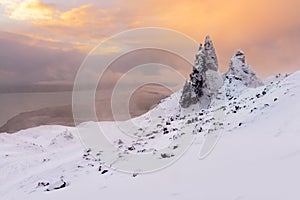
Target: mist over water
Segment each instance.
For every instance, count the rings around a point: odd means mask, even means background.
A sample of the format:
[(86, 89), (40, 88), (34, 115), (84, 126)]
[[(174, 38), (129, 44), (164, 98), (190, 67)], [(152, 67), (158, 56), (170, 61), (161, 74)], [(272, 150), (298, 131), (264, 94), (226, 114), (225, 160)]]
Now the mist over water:
[[(12, 133), (24, 129), (42, 125), (58, 125), (73, 126), (74, 122), (72, 112), (72, 91), (66, 92), (47, 92), (43, 93), (39, 92), (31, 93), (0, 93), (0, 132), (8, 132)], [(138, 116), (146, 112), (159, 102), (161, 99), (165, 98), (171, 94), (171, 91), (161, 86), (155, 85), (147, 85), (135, 91), (132, 96), (129, 103), (129, 110), (132, 118)], [(111, 109), (111, 91), (97, 91), (95, 101), (96, 109), (99, 122), (100, 121), (109, 121), (114, 120)], [(127, 93), (124, 90), (124, 95)], [(88, 121), (88, 116), (85, 120)]]
[(2, 126), (11, 118), (21, 113), (40, 109), (48, 107), (54, 107), (59, 106), (66, 105), (71, 103), (72, 92), (55, 92), (39, 93), (41, 92), (35, 93), (0, 93), (0, 113), (1, 111), (0, 120), (0, 126)]

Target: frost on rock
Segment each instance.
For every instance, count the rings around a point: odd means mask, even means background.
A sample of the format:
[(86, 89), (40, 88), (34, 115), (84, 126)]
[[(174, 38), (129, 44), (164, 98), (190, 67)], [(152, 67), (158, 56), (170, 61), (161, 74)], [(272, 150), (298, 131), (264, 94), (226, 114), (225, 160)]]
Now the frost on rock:
[(180, 103), (181, 107), (186, 108), (193, 104), (199, 103), (199, 106), (203, 108), (207, 107), (210, 103), (211, 98), (216, 92), (218, 88), (222, 85), (222, 81), (218, 72), (218, 62), (213, 43), (208, 35), (205, 40), (204, 46), (200, 45), (191, 74), (190, 75), (190, 80), (186, 82), (182, 92), (182, 97), (181, 95)]
[(207, 68), (216, 71), (218, 71), (218, 61), (214, 46), (212, 41), (208, 35), (205, 40), (204, 48), (205, 60)]
[(245, 59), (245, 55), (243, 51), (239, 50), (238, 50), (232, 58), (230, 63), (228, 72), (225, 75), (224, 79), (228, 79), (230, 81), (235, 79), (241, 82), (246, 86), (248, 87), (255, 88), (263, 85), (263, 82), (258, 78), (253, 70), (252, 70), (250, 65), (246, 64)]
[(263, 85), (263, 82), (256, 76), (255, 72), (251, 69), (250, 65), (246, 64), (245, 59), (245, 53), (240, 50), (238, 50), (232, 58), (230, 63), (228, 72), (223, 75), (226, 96), (229, 100), (238, 96), (244, 91), (248, 88), (255, 88)]
[(184, 84), (182, 95), (180, 100), (180, 104), (183, 108), (187, 108), (188, 107), (192, 104), (198, 103), (197, 102), (197, 98), (195, 94), (192, 90), (192, 84), (191, 86), (190, 82), (186, 81), (185, 86)]

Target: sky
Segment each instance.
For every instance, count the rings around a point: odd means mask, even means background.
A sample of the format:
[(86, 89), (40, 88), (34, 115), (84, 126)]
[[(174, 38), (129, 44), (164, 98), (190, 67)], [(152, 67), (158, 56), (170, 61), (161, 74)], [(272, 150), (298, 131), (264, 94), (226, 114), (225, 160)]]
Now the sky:
[[(300, 69), (300, 17), (299, 10), (300, 0), (262, 0), (258, 1), (248, 0), (175, 0), (171, 1), (163, 0), (70, 0), (66, 1), (56, 0), (0, 0), (0, 91), (17, 90), (22, 90), (27, 87), (35, 89), (50, 87), (58, 89), (71, 87), (76, 73), (84, 59), (97, 44), (113, 35), (132, 28), (150, 27), (159, 27), (173, 29), (187, 35), (199, 43), (203, 41), (206, 35), (210, 35), (216, 48), (221, 71), (226, 71), (231, 57), (237, 49), (243, 50), (246, 54), (247, 61), (261, 78), (278, 73), (290, 73)], [(110, 76), (113, 80), (121, 76), (123, 71), (119, 69), (111, 72)], [(112, 53), (123, 47), (116, 44), (113, 48), (107, 48), (107, 54)], [(189, 71), (183, 72), (188, 76)]]

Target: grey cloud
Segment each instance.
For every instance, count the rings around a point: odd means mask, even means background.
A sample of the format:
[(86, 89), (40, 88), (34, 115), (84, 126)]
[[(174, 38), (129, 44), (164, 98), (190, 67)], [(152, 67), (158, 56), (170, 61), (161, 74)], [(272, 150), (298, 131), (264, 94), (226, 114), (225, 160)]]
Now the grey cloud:
[(15, 34), (0, 32), (0, 73), (0, 83), (1, 87), (15, 86), (18, 85), (35, 84), (39, 82), (63, 81), (69, 82), (74, 79), (76, 72), (85, 56), (84, 54), (75, 50), (66, 51), (44, 47), (29, 45), (31, 39), (29, 37), (19, 36)]

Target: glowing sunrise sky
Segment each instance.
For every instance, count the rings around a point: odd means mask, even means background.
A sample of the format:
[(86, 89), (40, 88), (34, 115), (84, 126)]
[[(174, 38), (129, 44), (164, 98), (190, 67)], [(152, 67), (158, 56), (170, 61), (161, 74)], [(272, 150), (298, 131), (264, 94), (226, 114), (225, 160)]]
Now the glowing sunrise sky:
[[(171, 1), (163, 0), (57, 0), (0, 0), (0, 85), (8, 87), (20, 84), (71, 84), (78, 68), (86, 55), (92, 48), (104, 39), (112, 35), (131, 28), (150, 26), (170, 28), (188, 35), (200, 43), (208, 33), (213, 39), (219, 59), (221, 71), (226, 71), (231, 57), (238, 48), (246, 52), (247, 61), (262, 78), (277, 73), (289, 73), (300, 69), (300, 16), (299, 12), (300, 4), (299, 0), (206, 0), (175, 0)], [(118, 45), (107, 52), (118, 50)]]

